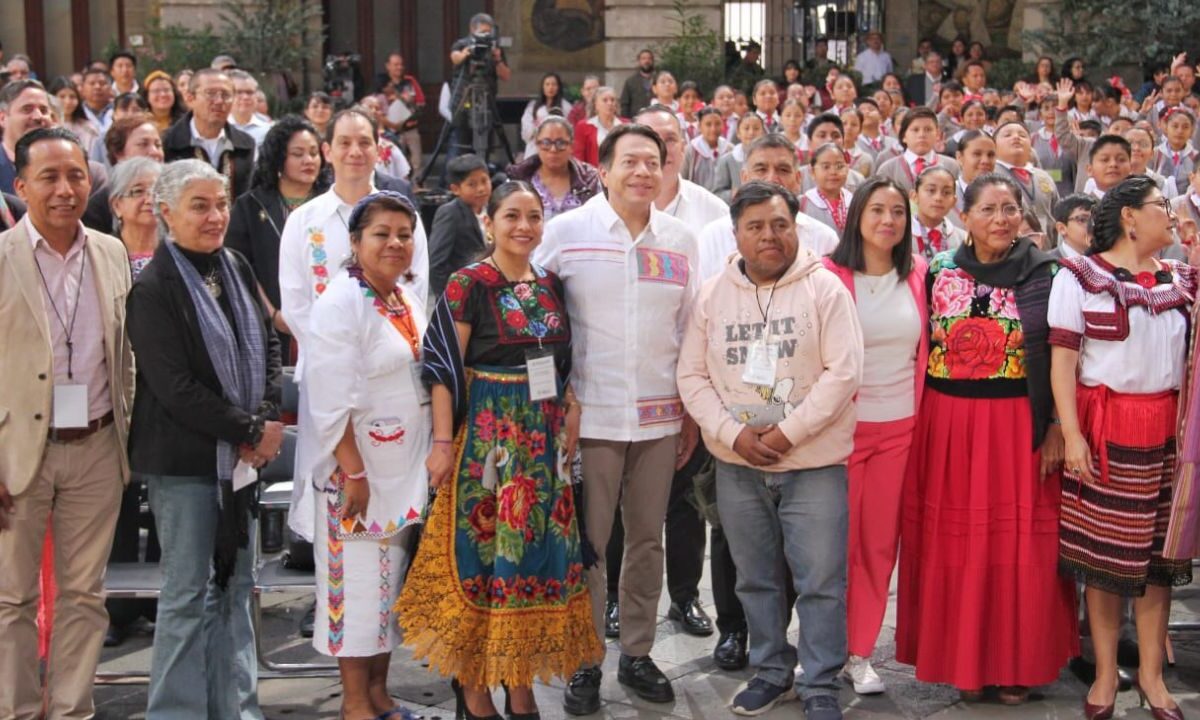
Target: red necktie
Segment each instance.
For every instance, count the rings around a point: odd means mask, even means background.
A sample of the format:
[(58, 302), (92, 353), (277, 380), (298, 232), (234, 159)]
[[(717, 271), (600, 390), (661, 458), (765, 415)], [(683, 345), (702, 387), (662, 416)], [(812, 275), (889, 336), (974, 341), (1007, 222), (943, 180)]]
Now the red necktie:
[(839, 230), (844, 229), (847, 218), (846, 208), (839, 193), (836, 203), (822, 192), (818, 191), (820, 195), (826, 202), (830, 210), (831, 217)]
[(1012, 167), (1011, 172), (1022, 184), (1028, 184), (1031, 179), (1031, 175), (1029, 171), (1023, 168)]
[(923, 172), (927, 165), (927, 164), (924, 158), (918, 157), (914, 165), (915, 170), (915, 174), (918, 176)]
[(1049, 144), (1052, 151), (1057, 158), (1059, 151), (1059, 144), (1056, 136), (1051, 135), (1049, 139)]
[(1173, 153), (1172, 158), (1173, 165), (1178, 165), (1180, 160), (1180, 154), (1178, 153)]
[(869, 138), (870, 143), (875, 151), (879, 151), (881, 148), (881, 138)]
[(938, 228), (928, 229), (927, 236), (930, 248), (934, 253), (942, 251), (942, 241), (943, 237), (941, 232)]

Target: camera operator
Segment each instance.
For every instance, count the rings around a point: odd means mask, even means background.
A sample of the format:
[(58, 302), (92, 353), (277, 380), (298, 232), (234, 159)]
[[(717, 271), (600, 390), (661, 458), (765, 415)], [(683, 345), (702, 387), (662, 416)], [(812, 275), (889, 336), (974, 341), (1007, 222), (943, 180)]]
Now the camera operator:
[[(482, 72), (490, 91), (490, 95), (493, 100), (497, 97), (498, 80), (510, 80), (511, 72), (503, 51), (499, 46), (495, 34), (495, 23), (492, 17), (484, 12), (471, 17), (468, 36), (456, 40), (451, 47), (450, 59), (455, 69), (454, 73), (452, 107), (457, 109), (472, 72)], [(471, 132), (469, 113), (457, 112), (452, 122), (454, 126), (454, 140), (447, 152), (448, 159), (462, 153), (462, 148), (471, 145)]]

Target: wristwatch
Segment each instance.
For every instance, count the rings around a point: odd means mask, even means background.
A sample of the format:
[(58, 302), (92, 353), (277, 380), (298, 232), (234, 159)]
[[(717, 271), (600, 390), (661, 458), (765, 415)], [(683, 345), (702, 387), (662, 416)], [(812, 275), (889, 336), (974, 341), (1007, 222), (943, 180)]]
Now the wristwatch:
[(264, 435), (266, 419), (259, 415), (251, 415), (250, 433), (248, 439), (248, 444), (252, 447), (257, 447), (260, 443)]

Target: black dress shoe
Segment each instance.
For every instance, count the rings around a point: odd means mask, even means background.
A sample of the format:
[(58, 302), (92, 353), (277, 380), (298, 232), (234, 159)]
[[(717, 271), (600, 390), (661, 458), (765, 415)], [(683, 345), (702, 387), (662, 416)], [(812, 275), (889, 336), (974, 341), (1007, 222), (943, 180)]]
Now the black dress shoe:
[(713, 654), (714, 660), (719, 669), (730, 671), (742, 670), (748, 664), (747, 647), (747, 634), (745, 630), (721, 633)]
[(606, 602), (604, 621), (604, 633), (606, 638), (615, 639), (620, 637), (619, 604), (615, 601), (610, 600)]
[(312, 638), (314, 634), (315, 618), (315, 612), (316, 608), (314, 603), (307, 611), (300, 621), (299, 630), (301, 636), (305, 638)]
[(661, 703), (673, 702), (675, 698), (674, 693), (669, 681), (649, 656), (634, 657), (622, 654), (619, 662), (618, 681), (629, 687), (641, 698), (650, 702)]
[(599, 711), (601, 705), (600, 698), (600, 688), (602, 676), (602, 672), (599, 667), (582, 669), (575, 672), (565, 688), (563, 707), (568, 714), (577, 716), (593, 714)]
[(103, 643), (104, 647), (116, 647), (121, 645), (126, 638), (127, 634), (126, 628), (110, 623), (106, 632)]
[(683, 604), (672, 603), (669, 610), (668, 617), (678, 623), (686, 633), (696, 636), (710, 636), (713, 632), (712, 621), (703, 609), (698, 600), (694, 598)]

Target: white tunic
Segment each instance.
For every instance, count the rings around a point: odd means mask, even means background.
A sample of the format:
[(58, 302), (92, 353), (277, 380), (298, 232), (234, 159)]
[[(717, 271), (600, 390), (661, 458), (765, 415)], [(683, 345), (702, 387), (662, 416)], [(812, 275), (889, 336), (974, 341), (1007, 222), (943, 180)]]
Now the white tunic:
[[(406, 530), (420, 522), (427, 499), (428, 476), (424, 464), (431, 445), (432, 412), (419, 381), (420, 362), (408, 341), (364, 293), (357, 280), (342, 271), (314, 305), (308, 336), (308, 367), (300, 386), (313, 420), (305, 440), (312, 445), (312, 466), (296, 469), (312, 480), (316, 491), (314, 552), (317, 608), (313, 644), (320, 653), (342, 657), (364, 657), (392, 651), (398, 642), (397, 624), (391, 609), (397, 598), (410, 557)], [(343, 518), (344, 488), (332, 476), (337, 464), (333, 454), (349, 423), (365, 466), (370, 494), (366, 512), (354, 518)], [(418, 352), (426, 321), (418, 304), (405, 301), (413, 316)]]
[[(1119, 393), (1151, 394), (1180, 387), (1185, 367), (1187, 340), (1187, 318), (1179, 307), (1189, 311), (1195, 296), (1195, 270), (1179, 262), (1163, 261), (1163, 266), (1173, 272), (1176, 282), (1157, 285), (1148, 290), (1133, 283), (1119, 283), (1090, 256), (1077, 256), (1062, 260), (1063, 266), (1055, 276), (1049, 300), (1048, 319), (1053, 344), (1077, 347), (1080, 353), (1079, 381), (1090, 388), (1103, 385)], [(1119, 304), (1112, 292), (1124, 294), (1125, 302)]]
[[(291, 212), (281, 235), (279, 269), (281, 304), (280, 310), (299, 347), (299, 355), (295, 372), (297, 382), (302, 382), (305, 369), (311, 315), (314, 303), (345, 264), (351, 253), (348, 224), (353, 205), (344, 201), (331, 189)], [(302, 468), (311, 468), (314, 462), (311, 435), (312, 420), (305, 395), (301, 394), (298, 412), (297, 473), (294, 484), (289, 526), (308, 541), (313, 538), (311, 485), (313, 478), (302, 473)], [(423, 309), (428, 289), (429, 265), (426, 233), (418, 217), (414, 233), (413, 258), (411, 268), (414, 278), (402, 285), (409, 299), (414, 301)]]

